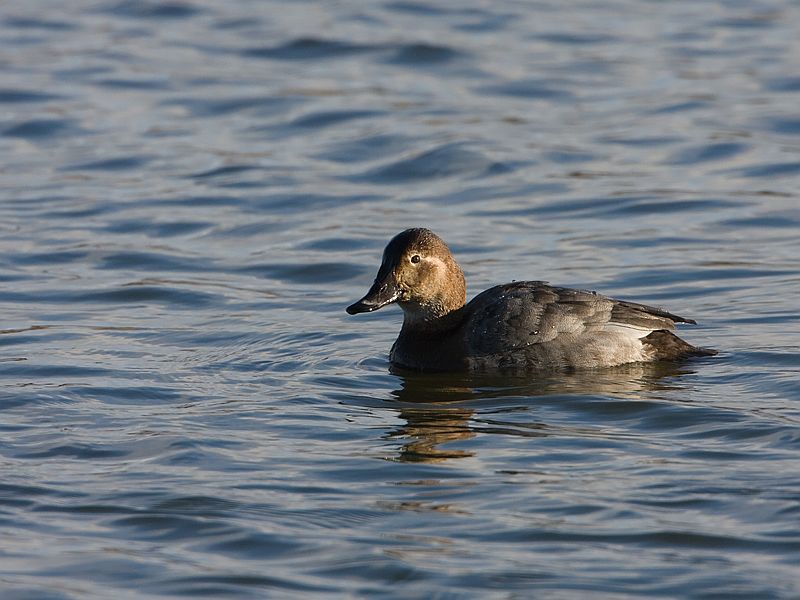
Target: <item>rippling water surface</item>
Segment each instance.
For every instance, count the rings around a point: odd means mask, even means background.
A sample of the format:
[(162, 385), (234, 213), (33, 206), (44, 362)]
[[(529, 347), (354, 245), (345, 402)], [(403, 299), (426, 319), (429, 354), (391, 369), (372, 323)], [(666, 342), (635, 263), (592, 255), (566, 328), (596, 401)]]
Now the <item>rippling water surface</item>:
[[(171, 597), (583, 598), (587, 597), (800, 598), (800, 369), (798, 295), (800, 284), (800, 15), (797, 2), (486, 2), (74, 1), (7, 1), (0, 7), (0, 378), (0, 596), (12, 600)], [(467, 273), (470, 294), (511, 279), (543, 279), (661, 306), (699, 320), (683, 334), (694, 343), (721, 349), (720, 356), (688, 363), (520, 379), (393, 375), (386, 356), (402, 320), (397, 308), (349, 318), (342, 309), (367, 290), (387, 239), (403, 228), (424, 225), (447, 239)]]

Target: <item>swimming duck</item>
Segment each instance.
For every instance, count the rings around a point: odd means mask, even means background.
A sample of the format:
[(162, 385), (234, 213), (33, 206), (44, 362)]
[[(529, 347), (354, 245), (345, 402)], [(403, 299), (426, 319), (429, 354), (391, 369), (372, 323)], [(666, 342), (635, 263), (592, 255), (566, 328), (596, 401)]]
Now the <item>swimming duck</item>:
[(398, 303), (405, 314), (401, 330), (389, 353), (392, 366), (419, 371), (535, 371), (609, 367), (630, 363), (680, 359), (688, 356), (716, 354), (713, 350), (692, 346), (671, 332), (677, 323), (696, 324), (692, 320), (646, 305), (612, 299), (593, 292), (552, 286), (542, 281), (522, 281), (493, 286), (466, 303), (466, 285), (463, 273), (444, 241), (427, 228), (413, 228), (400, 233), (387, 244), (376, 279), (366, 295), (345, 310), (350, 314), (371, 312), (393, 303)]

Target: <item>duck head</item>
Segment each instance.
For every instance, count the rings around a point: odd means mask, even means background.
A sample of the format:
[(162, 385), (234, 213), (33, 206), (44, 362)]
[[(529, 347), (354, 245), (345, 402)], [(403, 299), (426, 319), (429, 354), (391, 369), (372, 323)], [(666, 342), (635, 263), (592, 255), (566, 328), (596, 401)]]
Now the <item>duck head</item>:
[(403, 231), (391, 240), (384, 251), (381, 265), (373, 285), (362, 299), (347, 307), (346, 311), (350, 314), (374, 311), (395, 302), (403, 309), (406, 322), (434, 320), (462, 307), (466, 299), (466, 289), (464, 275), (443, 240), (427, 229), (417, 228)]

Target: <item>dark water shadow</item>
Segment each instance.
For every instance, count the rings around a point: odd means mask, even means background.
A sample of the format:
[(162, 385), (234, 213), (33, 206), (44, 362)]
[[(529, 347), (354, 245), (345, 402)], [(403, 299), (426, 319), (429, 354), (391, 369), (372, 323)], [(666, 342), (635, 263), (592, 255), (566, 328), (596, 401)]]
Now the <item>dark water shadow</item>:
[(484, 376), (457, 374), (422, 374), (393, 369), (393, 373), (400, 378), (400, 387), (391, 393), (406, 424), (388, 433), (386, 438), (404, 440), (395, 460), (402, 462), (436, 462), (473, 456), (475, 452), (458, 448), (444, 449), (443, 445), (474, 438), (478, 433), (497, 433), (531, 437), (543, 437), (557, 433), (560, 429), (541, 422), (504, 422), (501, 414), (517, 411), (538, 402), (544, 405), (564, 403), (582, 412), (637, 414), (652, 407), (652, 397), (664, 391), (680, 389), (679, 377), (695, 372), (686, 364), (662, 362), (656, 363), (626, 365), (618, 368), (527, 377), (498, 375)]

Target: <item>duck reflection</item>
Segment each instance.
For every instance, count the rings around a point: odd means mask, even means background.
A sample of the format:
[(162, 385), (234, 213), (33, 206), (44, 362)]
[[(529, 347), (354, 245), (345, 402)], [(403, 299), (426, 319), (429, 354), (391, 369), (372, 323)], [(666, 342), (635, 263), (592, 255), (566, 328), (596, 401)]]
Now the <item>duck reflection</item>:
[(406, 420), (407, 424), (389, 433), (389, 439), (400, 438), (409, 440), (403, 446), (397, 459), (403, 462), (439, 462), (449, 459), (473, 456), (473, 452), (455, 449), (446, 450), (438, 447), (444, 444), (472, 438), (476, 434), (469, 428), (469, 420), (473, 413), (470, 409), (450, 407), (433, 407), (435, 408), (401, 409), (400, 417)]
[[(507, 422), (502, 419), (503, 412), (524, 410), (539, 397), (578, 396), (616, 396), (633, 401), (651, 398), (654, 392), (681, 389), (679, 377), (693, 372), (684, 366), (673, 363), (643, 363), (602, 370), (554, 374), (532, 378), (454, 374), (423, 374), (395, 369), (391, 371), (400, 378), (400, 387), (391, 393), (401, 405), (398, 415), (406, 421), (405, 425), (389, 433), (389, 439), (406, 439), (396, 459), (403, 462), (436, 462), (473, 456), (473, 451), (442, 446), (474, 438), (478, 432), (500, 433), (538, 437), (551, 435), (554, 429), (546, 424), (537, 422), (521, 423), (517, 420)], [(491, 416), (484, 413), (501, 402), (504, 410), (491, 410)], [(480, 423), (475, 418), (476, 412), (480, 414)]]

